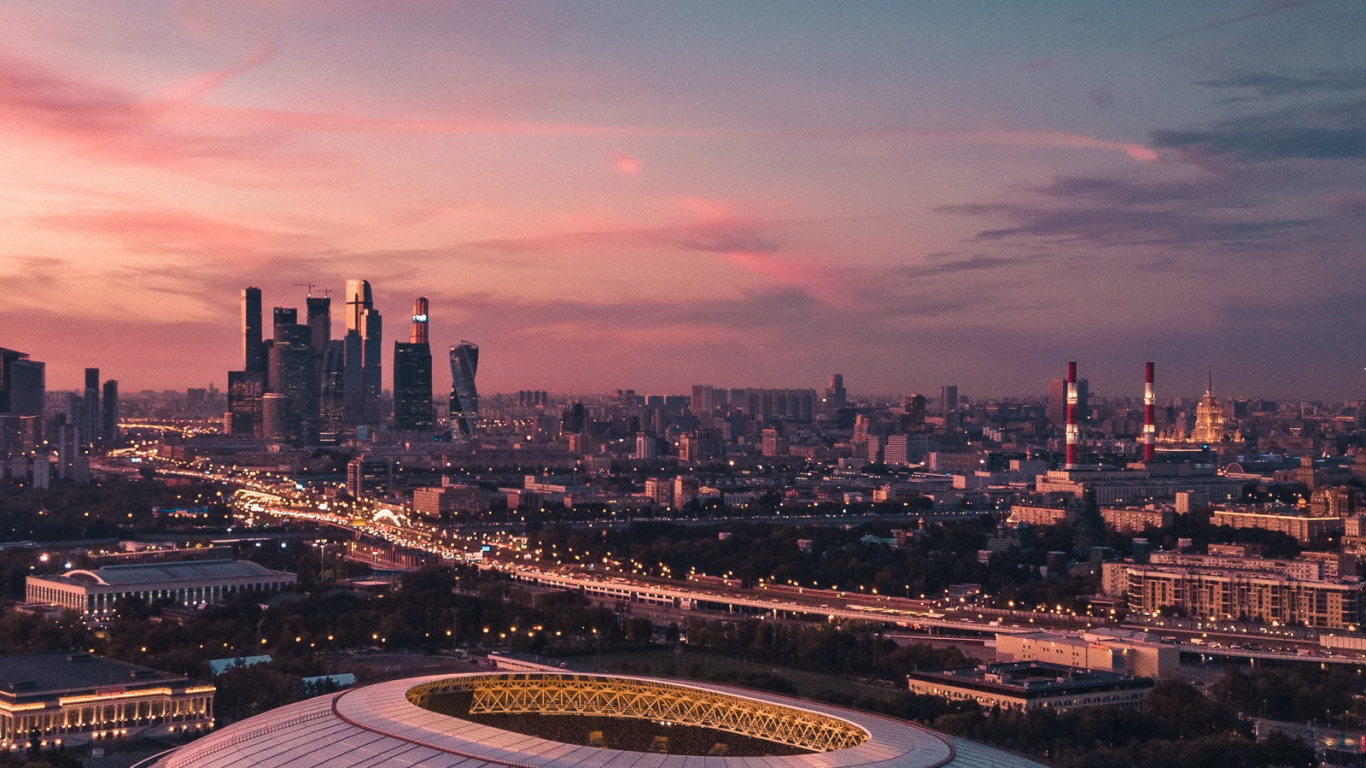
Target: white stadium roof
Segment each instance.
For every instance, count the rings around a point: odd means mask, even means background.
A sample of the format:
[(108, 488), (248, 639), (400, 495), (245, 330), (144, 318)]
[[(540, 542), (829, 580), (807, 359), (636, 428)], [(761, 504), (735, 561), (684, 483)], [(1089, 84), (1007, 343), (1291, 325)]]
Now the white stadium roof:
[[(231, 768), (253, 766), (264, 768), (397, 768), (415, 766), (426, 768), (940, 768), (1041, 768), (1038, 763), (996, 749), (938, 734), (922, 727), (881, 716), (764, 693), (706, 684), (621, 676), (530, 673), (534, 677), (661, 685), (680, 691), (695, 690), (700, 697), (719, 694), (753, 704), (812, 714), (818, 719), (835, 718), (867, 733), (869, 737), (857, 746), (798, 755), (747, 757), (687, 756), (623, 751), (564, 743), (504, 730), (431, 711), (409, 701), (408, 691), (429, 684), (492, 677), (486, 673), (439, 675), (378, 683), (285, 706), (232, 725), (189, 744), (162, 758), (155, 768)], [(527, 679), (528, 673), (509, 673), (503, 677)]]

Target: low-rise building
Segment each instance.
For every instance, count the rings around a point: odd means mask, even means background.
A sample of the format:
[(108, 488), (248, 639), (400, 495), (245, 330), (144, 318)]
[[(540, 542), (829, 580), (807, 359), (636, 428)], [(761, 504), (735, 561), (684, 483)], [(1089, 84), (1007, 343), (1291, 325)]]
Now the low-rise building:
[(293, 573), (271, 570), (251, 561), (217, 560), (203, 560), (171, 563), (145, 563), (105, 566), (93, 570), (79, 569), (53, 576), (28, 576), (26, 582), (26, 601), (31, 604), (54, 605), (79, 611), (87, 621), (111, 617), (117, 603), (124, 599), (138, 599), (149, 605), (160, 602), (171, 606), (195, 608), (216, 602), (229, 595), (249, 591), (276, 591), (297, 583), (297, 576)]
[(955, 700), (974, 700), (984, 707), (1019, 710), (1041, 709), (1045, 708), (1063, 711), (1100, 706), (1138, 706), (1155, 685), (1153, 679), (1109, 672), (1081, 670), (1072, 667), (1041, 662), (1026, 661), (983, 665), (972, 668), (915, 671), (908, 675), (909, 689), (915, 693), (939, 696)]
[(27, 748), (36, 749), (85, 744), (95, 740), (194, 733), (211, 730), (214, 724), (213, 705), (215, 687), (175, 675), (83, 653), (45, 653), (0, 657), (0, 750)]
[(1100, 514), (1106, 525), (1117, 532), (1130, 534), (1141, 533), (1148, 527), (1161, 528), (1174, 524), (1177, 512), (1172, 505), (1146, 505), (1141, 506), (1101, 507)]
[(1116, 672), (1141, 676), (1158, 677), (1174, 672), (1179, 665), (1179, 652), (1175, 646), (1152, 642), (1142, 637), (1122, 637), (1107, 633), (1085, 632), (1077, 634), (1047, 631), (1037, 631), (1024, 633), (996, 635), (996, 658), (998, 662), (1038, 661), (1097, 671)]
[(488, 492), (476, 486), (460, 484), (454, 484), (437, 487), (419, 488), (413, 490), (413, 509), (420, 515), (431, 520), (449, 521), (463, 516), (480, 515), (489, 512), (491, 496)]
[(1211, 522), (1215, 525), (1227, 525), (1237, 528), (1260, 528), (1284, 533), (1306, 543), (1323, 541), (1333, 535), (1344, 532), (1344, 519), (1336, 515), (1317, 515), (1307, 509), (1300, 509), (1284, 505), (1232, 505), (1216, 507), (1213, 511)]

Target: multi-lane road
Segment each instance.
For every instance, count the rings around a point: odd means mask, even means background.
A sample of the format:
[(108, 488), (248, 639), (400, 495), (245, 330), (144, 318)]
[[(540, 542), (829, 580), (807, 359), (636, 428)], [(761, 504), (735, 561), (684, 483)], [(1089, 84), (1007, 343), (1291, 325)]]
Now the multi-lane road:
[[(236, 488), (231, 503), (238, 519), (247, 525), (286, 519), (339, 528), (404, 547), (502, 572), (516, 580), (541, 587), (577, 591), (599, 599), (648, 604), (666, 609), (712, 611), (806, 621), (870, 621), (914, 631), (979, 637), (1041, 630), (1076, 631), (1106, 626), (1140, 631), (1177, 646), (1182, 652), (1208, 658), (1366, 665), (1366, 658), (1353, 653), (1323, 651), (1314, 638), (1271, 633), (1269, 629), (1241, 626), (1152, 627), (1141, 624), (1116, 625), (1098, 618), (1048, 612), (991, 610), (974, 606), (825, 589), (769, 585), (746, 587), (720, 580), (699, 583), (636, 575), (576, 565), (547, 563), (516, 547), (511, 538), (485, 535), (466, 539), (440, 527), (406, 519), (402, 510), (391, 505), (329, 501), (285, 475), (217, 466), (202, 463), (173, 462), (142, 456), (160, 474), (225, 484)], [(100, 465), (103, 471), (122, 471), (117, 465)]]

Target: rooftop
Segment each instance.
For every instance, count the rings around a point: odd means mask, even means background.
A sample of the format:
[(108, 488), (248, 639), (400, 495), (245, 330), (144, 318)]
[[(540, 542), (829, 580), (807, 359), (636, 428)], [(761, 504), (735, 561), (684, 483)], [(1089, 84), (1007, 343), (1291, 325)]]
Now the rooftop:
[(1077, 691), (1150, 687), (1154, 684), (1153, 679), (1102, 671), (1081, 669), (1039, 661), (1023, 661), (1017, 662), (990, 664), (969, 668), (918, 671), (910, 674), (911, 678), (924, 681), (935, 681), (962, 687), (1008, 694), (1045, 696)]
[(62, 574), (59, 578), (70, 582), (110, 586), (123, 586), (169, 584), (191, 581), (205, 581), (269, 577), (275, 575), (294, 576), (285, 572), (273, 571), (251, 561), (221, 559), (163, 563), (145, 563), (105, 566), (91, 570), (75, 570)]
[(4, 656), (0, 657), (0, 698), (47, 696), (95, 689), (127, 686), (140, 687), (154, 684), (185, 683), (187, 679), (180, 676), (85, 653), (69, 652), (50, 653)]

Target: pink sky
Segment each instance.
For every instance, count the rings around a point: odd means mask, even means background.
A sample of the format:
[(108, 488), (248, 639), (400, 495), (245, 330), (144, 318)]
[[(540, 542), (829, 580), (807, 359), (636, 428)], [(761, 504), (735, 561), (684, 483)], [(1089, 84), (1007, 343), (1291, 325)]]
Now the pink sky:
[[(481, 389), (685, 391), (690, 384), (818, 387), (839, 370), (856, 392), (925, 392), (948, 381), (978, 395), (1038, 393), (1068, 358), (1084, 360), (1098, 391), (1126, 394), (1144, 360), (1157, 359), (1173, 394), (1195, 394), (1208, 367), (1240, 394), (1350, 396), (1360, 390), (1361, 344), (1305, 322), (1316, 313), (1366, 317), (1366, 288), (1339, 276), (1359, 251), (1359, 158), (1311, 138), (1340, 128), (1334, 100), (1360, 93), (1361, 51), (1343, 32), (1362, 12), (1339, 3), (1222, 3), (1194, 10), (1176, 2), (1092, 14), (955, 4), (707, 4), (685, 7), (605, 3), (211, 3), (186, 0), (161, 4), (0, 2), (0, 93), (0, 343), (48, 362), (49, 389), (76, 388), (82, 367), (97, 366), (128, 389), (201, 387), (239, 366), (238, 295), (244, 285), (263, 287), (266, 306), (301, 306), (308, 282), (339, 297), (346, 278), (370, 280), (392, 341), (406, 337), (403, 318), (416, 295), (430, 297), (434, 346), (470, 339), (482, 345)], [(1269, 130), (1305, 136), (1305, 147), (1270, 143), (1257, 131)], [(1334, 353), (1339, 361), (1306, 375), (1285, 370)]]

